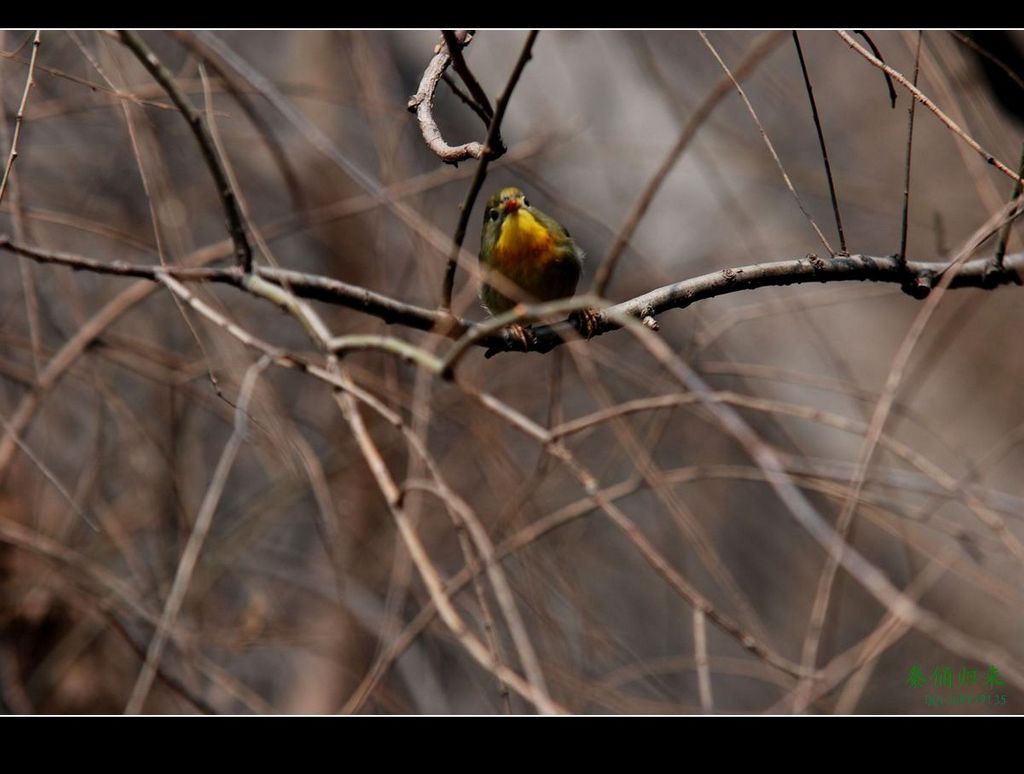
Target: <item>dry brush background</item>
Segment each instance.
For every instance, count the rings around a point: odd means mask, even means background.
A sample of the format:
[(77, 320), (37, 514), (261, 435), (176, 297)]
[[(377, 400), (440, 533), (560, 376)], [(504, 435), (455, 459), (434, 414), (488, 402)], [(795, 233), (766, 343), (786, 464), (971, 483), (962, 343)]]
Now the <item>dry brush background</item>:
[[(547, 351), (486, 357), (471, 345), (444, 379), (435, 367), (459, 332), (418, 330), (273, 281), (272, 266), (328, 277), (435, 313), (462, 205), (479, 163), (446, 165), (428, 148), (408, 104), (439, 44), (439, 31), (146, 33), (141, 36), (205, 126), (237, 201), (260, 280), (237, 270), (223, 203), (201, 145), (167, 90), (116, 32), (5, 32), (0, 49), (0, 706), (5, 712), (973, 712), (1024, 710), (1024, 322), (1020, 235), (1007, 240), (1006, 272), (990, 271), (991, 289), (958, 287), (956, 269), (926, 280), (936, 286), (924, 301), (891, 280), (900, 245), (910, 98), (896, 82), (896, 108), (881, 72), (832, 31), (799, 36), (826, 140), (847, 251), (877, 258), (887, 282), (826, 282), (729, 292), (657, 314), (660, 331), (633, 325)], [(481, 195), (515, 184), (568, 228), (589, 256), (582, 292), (618, 238), (623, 248), (603, 295), (615, 303), (706, 273), (797, 258), (825, 273), (840, 249), (815, 123), (790, 33), (541, 31), (499, 129), (507, 153), (490, 162)], [(926, 107), (917, 105), (914, 128), (905, 257), (947, 265), (955, 257), (979, 277), (999, 242), (1013, 175), (988, 162)], [(925, 32), (920, 49), (918, 87), (964, 134), (1013, 172), (1021, 155), (1024, 82), (991, 81), (975, 43), (943, 31)], [(462, 53), (494, 105), (520, 58), (527, 32), (480, 31)], [(432, 112), (449, 145), (485, 140), (487, 125), (442, 82)], [(451, 310), (478, 322), (479, 200), (470, 214)], [(909, 687), (909, 669), (976, 668), (982, 683), (964, 691)], [(887, 64), (913, 80), (917, 32), (869, 33)], [(224, 269), (230, 281), (166, 270), (148, 278), (105, 273), (90, 262)], [(927, 707), (926, 693), (1006, 694), (1005, 706)], [(736, 72), (779, 163), (714, 54)], [(850, 549), (808, 533), (808, 517), (845, 533)], [(692, 136), (655, 190), (649, 186), (688, 126)], [(1006, 684), (991, 691), (982, 684), (990, 666)]]

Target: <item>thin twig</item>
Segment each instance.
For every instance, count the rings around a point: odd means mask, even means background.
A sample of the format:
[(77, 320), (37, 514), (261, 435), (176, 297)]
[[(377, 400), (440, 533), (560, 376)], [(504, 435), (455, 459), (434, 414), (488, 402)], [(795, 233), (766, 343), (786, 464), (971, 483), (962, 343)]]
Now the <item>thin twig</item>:
[[(453, 508), (446, 492), (439, 486), (430, 481), (408, 478), (402, 486), (403, 495), (410, 492), (420, 491), (429, 492), (445, 503), (457, 533), (460, 546), (465, 562), (465, 566), (471, 573), (473, 590), (482, 615), (485, 638), (495, 663), (504, 665), (504, 661), (495, 621), (486, 597), (485, 589), (481, 581), (482, 570), (471, 542), (466, 533), (466, 526), (461, 519), (458, 508)], [(498, 677), (498, 691), (506, 714), (512, 713), (509, 687)], [(384, 640), (382, 635), (380, 643)]]
[[(609, 424), (618, 441), (649, 488), (663, 504), (710, 575), (726, 593), (744, 628), (760, 640), (768, 642), (770, 638), (756, 610), (744, 594), (741, 587), (715, 548), (714, 540), (705, 527), (702, 520), (696, 516), (671, 486), (646, 443), (636, 435), (631, 424), (613, 415)], [(606, 411), (613, 411), (616, 403), (604, 385), (601, 373), (589, 357), (590, 353), (570, 350), (585, 388)]]
[[(37, 379), (42, 369), (41, 356), (42, 342), (39, 297), (32, 268), (26, 264), (24, 258), (18, 257), (18, 267), (21, 281), (25, 307), (25, 312), (31, 346), (34, 374)], [(19, 241), (25, 241), (28, 231), (24, 207), (21, 199), (18, 176), (13, 173), (14, 155), (9, 160), (10, 167), (4, 175), (4, 184), (10, 188), (9, 203), (14, 234)], [(26, 90), (23, 96), (21, 109), (16, 124), (16, 130), (20, 125), (24, 112), (24, 106), (32, 81), (31, 72), (34, 66), (36, 48), (34, 45), (29, 79), (26, 83)], [(0, 137), (5, 144), (8, 140), (7, 123), (7, 111), (0, 100), (0, 120), (4, 124)], [(12, 154), (16, 155), (16, 144), (11, 145)], [(1, 200), (6, 186), (0, 192)], [(6, 33), (0, 40), (6, 41)]]
[(513, 91), (526, 65), (532, 55), (532, 48), (538, 32), (532, 29), (528, 34), (519, 57), (515, 65), (504, 90), (497, 101), (495, 110), (488, 129), (484, 147), (485, 151), (480, 157), (478, 166), (462, 205), (443, 279), (440, 309), (447, 311), (450, 308), (458, 257), (464, 241), (469, 218), (486, 176), (488, 167), (496, 150), (494, 144), (499, 136), (501, 124)]
[[(441, 255), (447, 255), (451, 245), (451, 238), (430, 222), (419, 212), (398, 198), (387, 188), (348, 155), (317, 126), (298, 110), (267, 77), (251, 66), (220, 39), (207, 31), (197, 31), (194, 39), (202, 49), (204, 57), (209, 57), (238, 74), (241, 80), (267, 100), (314, 147), (352, 178), (374, 201), (386, 207)], [(474, 257), (463, 252), (461, 259), (468, 261)]]
[[(868, 467), (878, 445), (909, 359), (928, 322), (959, 268), (984, 240), (1002, 226), (1002, 222), (1017, 204), (1015, 200), (976, 231), (967, 241), (926, 301), (904, 338), (891, 364), (884, 388), (877, 403), (862, 443), (854, 476), (835, 527), (836, 533), (842, 541), (835, 552), (831, 552), (820, 577), (803, 648), (802, 663), (805, 669), (812, 669), (817, 661), (822, 631), (832, 596), (832, 591), (838, 569), (844, 555), (844, 547), (849, 551), (845, 538), (852, 526)], [(1024, 561), (1024, 547), (1012, 533), (1006, 530), (1002, 536), (1008, 548), (1019, 560)], [(797, 693), (797, 707), (800, 711), (805, 705), (811, 689), (809, 681)]]
[[(358, 398), (396, 427), (404, 427), (398, 418), (378, 401), (370, 399), (338, 368), (330, 372), (340, 390), (336, 395), (395, 519), (400, 532), (446, 623), (466, 650), (482, 665), (539, 708), (554, 708), (535, 678), (525, 682), (514, 673), (494, 661), (485, 645), (470, 633), (444, 593), (443, 584), (412, 527), (401, 503), (401, 492), (394, 482), (354, 403)], [(678, 573), (623, 512), (609, 502), (601, 501), (601, 507), (637, 548), (645, 559), (670, 585), (678, 594), (700, 609), (719, 626), (738, 640), (746, 650), (794, 675), (794, 665), (754, 638), (740, 625), (718, 609)], [(492, 396), (473, 391), (460, 383), (462, 389), (517, 428), (542, 443), (546, 451), (564, 462), (589, 492), (598, 491), (596, 480), (585, 467), (581, 466), (563, 445), (554, 441), (548, 433), (529, 419)], [(278, 353), (255, 337), (222, 318), (167, 275), (162, 275), (162, 281), (199, 311), (248, 345), (262, 349), (276, 361), (287, 366)], [(297, 301), (275, 297), (288, 293), (264, 282), (260, 289), (293, 313), (312, 314), (309, 310), (302, 311)], [(327, 340), (318, 330), (322, 325), (307, 320), (302, 323), (313, 334)], [(327, 380), (322, 371), (307, 366), (306, 371)], [(415, 444), (415, 436), (407, 434), (407, 439)]]
[[(484, 570), (490, 582), (529, 682), (539, 694), (546, 695), (548, 691), (539, 658), (527, 632), (525, 624), (515, 602), (511, 586), (497, 559), (494, 545), (479, 518), (463, 499), (455, 494), (446, 483), (437, 462), (432, 458), (422, 440), (413, 434), (403, 425), (403, 431), (411, 445), (424, 463), (437, 486), (437, 492), (452, 514), (468, 533), (483, 562)], [(494, 661), (500, 665), (500, 660), (496, 657)]]
[[(884, 61), (880, 51), (868, 34), (863, 30), (855, 30), (856, 34), (860, 35), (866, 41), (874, 55), (880, 61)], [(894, 108), (897, 100), (897, 94), (892, 82), (892, 79), (887, 72), (882, 72), (887, 86), (890, 99), (891, 107)]]
[(41, 30), (36, 30), (32, 43), (33, 47), (24, 89), (16, 116), (11, 146), (0, 185), (0, 202), (2, 202), (15, 161), (18, 155), (17, 148), (29, 94), (34, 84), (34, 74), (38, 51), (41, 44)]
[(949, 32), (953, 37), (999, 68), (1007, 77), (1011, 79), (1020, 90), (1024, 93), (1024, 78), (1008, 65), (974, 40), (968, 36), (958, 31), (954, 30)]
[[(587, 515), (597, 507), (596, 497), (585, 495), (578, 500), (527, 525), (501, 543), (496, 549), (497, 558), (503, 559), (528, 546), (551, 532)], [(343, 713), (357, 712), (387, 670), (436, 616), (436, 611), (429, 603), (416, 616), (393, 642), (384, 656), (366, 676), (344, 707)], [(692, 481), (701, 478), (721, 476), (730, 479), (766, 481), (764, 473), (756, 468), (727, 465), (696, 465), (668, 471), (667, 476), (674, 482)], [(605, 488), (601, 493), (608, 499), (614, 501), (636, 492), (641, 482), (639, 476), (632, 476), (622, 482)], [(464, 568), (449, 581), (447, 592), (454, 596), (470, 581), (470, 568)], [(805, 460), (794, 458), (786, 461), (793, 475), (809, 473)], [(841, 471), (831, 474), (823, 474), (815, 468), (813, 476), (826, 475), (841, 480), (845, 474)], [(800, 486), (814, 488), (811, 480), (800, 478)], [(895, 485), (904, 489), (909, 483), (901, 478)], [(834, 486), (830, 492), (837, 498), (843, 495)], [(1020, 510), (1020, 504), (1007, 504), (1015, 512)], [(778, 672), (777, 677), (788, 679), (788, 675)], [(821, 688), (822, 682), (817, 682), (816, 687)]]
[[(902, 264), (906, 265), (906, 247), (908, 231), (909, 200), (910, 190), (912, 147), (915, 110), (917, 101), (912, 99), (908, 111), (908, 122), (903, 202), (900, 243), (898, 255)], [(916, 88), (918, 79), (921, 45), (923, 38), (923, 31), (919, 31), (915, 54), (913, 80), (913, 84)]]
[(442, 30), (442, 34), (451, 59), (451, 63), (453, 68), (468, 88), (474, 102), (483, 113), (485, 123), (489, 123), (494, 112), (486, 93), (468, 67), (461, 50), (472, 40), (472, 31), (469, 31), (469, 36), (462, 34), (463, 40), (459, 40), (460, 34), (467, 31)]
[[(525, 682), (470, 632), (450, 601), (437, 596), (443, 594), (440, 576), (416, 535), (414, 527), (401, 503), (401, 492), (396, 493), (395, 484), (361, 416), (356, 400), (359, 390), (332, 353), (328, 359), (328, 371), (338, 378), (341, 388), (335, 391), (334, 396), (345, 417), (389, 507), (400, 533), (415, 564), (450, 629), (470, 655), (502, 682), (513, 688), (544, 713), (559, 713), (563, 711), (549, 696), (539, 662), (514, 603), (511, 590), (502, 571), (493, 560), (493, 546), (475, 515), (448, 487), (419, 438), (414, 434), (406, 432), (406, 439), (422, 458), (449, 506), (467, 528), (483, 559), (497, 599), (519, 654), (527, 678)], [(319, 348), (329, 352), (332, 339), (326, 326), (306, 303), (260, 278), (252, 275), (245, 277), (246, 286), (280, 305), (301, 322)], [(377, 401), (367, 403), (375, 409)]]
[[(71, 549), (51, 537), (29, 529), (19, 523), (0, 517), (0, 541), (24, 549), (59, 564), (62, 571), (71, 570), (84, 580), (86, 587), (96, 587), (96, 593), (90, 595), (90, 602), (115, 628), (119, 628), (118, 605), (143, 621), (157, 625), (159, 619), (135, 595), (132, 587), (102, 565), (94, 565), (79, 552)], [(200, 652), (194, 655), (199, 671), (206, 674), (215, 682), (227, 682), (218, 676), (219, 668), (207, 661)], [(263, 702), (254, 703), (248, 697), (238, 696), (256, 712), (270, 712), (271, 708)], [(196, 695), (190, 693), (190, 700), (197, 701), (197, 706), (204, 710), (212, 709)], [(163, 680), (164, 670), (159, 668), (156, 675)], [(173, 684), (171, 689), (178, 690)]]
[[(888, 610), (878, 626), (867, 636), (834, 658), (821, 670), (819, 679), (812, 687), (812, 691), (806, 698), (805, 706), (809, 706), (866, 665), (872, 663), (909, 631), (910, 625)], [(948, 566), (951, 552), (947, 548), (939, 558), (933, 558), (903, 591), (908, 597), (917, 601), (930, 586), (939, 579)], [(768, 714), (778, 714), (787, 710), (802, 711), (795, 689), (768, 710)]]
[(699, 33), (702, 40), (729, 78), (746, 106), (783, 178), (786, 185), (796, 200), (799, 207), (818, 236), (828, 253), (833, 256), (836, 254), (803, 203), (791, 181), (777, 153), (745, 92), (715, 48), (701, 30)]
[(470, 95), (469, 96), (447, 72), (442, 76), (442, 80), (458, 98), (472, 110), (481, 119), (485, 126), (489, 125), (493, 112), (489, 113), (484, 110)]
[(813, 119), (821, 150), (839, 239), (841, 253), (846, 254), (847, 250), (833, 178), (826, 145), (809, 75), (804, 58), (797, 31), (793, 30), (793, 37), (812, 112)]
[(70, 506), (73, 511), (85, 521), (94, 532), (101, 532), (100, 527), (92, 517), (81, 509), (73, 497), (67, 490), (56, 475), (45, 463), (18, 435), (8, 420), (0, 414), (0, 424), (3, 428), (6, 435), (12, 438), (14, 442), (39, 471), (51, 484), (58, 493)]
[[(743, 418), (731, 407), (702, 400), (703, 404), (724, 430), (738, 442), (766, 475), (768, 483), (798, 524), (811, 535), (836, 563), (840, 565), (872, 596), (893, 613), (896, 618), (905, 621), (954, 652), (970, 657), (995, 655), (994, 663), (1005, 665), (1006, 675), (1017, 684), (1024, 685), (1024, 670), (1011, 655), (999, 647), (952, 627), (937, 615), (923, 608), (893, 585), (883, 572), (843, 539), (822, 517), (793, 481), (776, 451), (762, 440)], [(624, 318), (620, 321), (660, 364), (687, 389), (703, 397), (711, 393), (710, 387), (664, 341), (635, 320)], [(803, 667), (800, 671), (806, 675), (814, 673)], [(943, 279), (947, 283), (954, 272), (950, 272)]]
[(331, 338), (328, 343), (329, 350), (336, 354), (341, 354), (351, 351), (385, 351), (396, 355), (405, 361), (417, 363), (432, 373), (440, 373), (443, 366), (442, 361), (425, 350), (402, 340), (391, 337), (372, 334), (349, 334)]
[(693, 610), (694, 659), (698, 680), (698, 689), (702, 711), (707, 714), (714, 711), (708, 656), (705, 617), (704, 613), (698, 609)]
[[(81, 324), (78, 329), (53, 356), (39, 375), (33, 390), (22, 397), (10, 419), (14, 434), (23, 434), (48, 393), (88, 349), (114, 322), (157, 289), (150, 277), (122, 291)], [(200, 266), (231, 255), (231, 244), (227, 239), (196, 251), (182, 262), (187, 266)], [(6, 474), (16, 447), (11, 433), (6, 433), (0, 444), (0, 484)]]
[(246, 272), (252, 271), (252, 249), (245, 232), (244, 222), (235, 193), (214, 142), (201, 115), (183, 95), (174, 82), (174, 77), (160, 61), (138, 34), (123, 29), (119, 34), (121, 40), (136, 56), (145, 68), (164, 89), (172, 101), (185, 118), (194, 136), (213, 179), (224, 210), (229, 232), (234, 245), (236, 263)]
[[(1000, 271), (1004, 269), (1004, 259), (1007, 246), (1012, 228), (1013, 223), (1009, 218), (1000, 231), (994, 258), (995, 271)], [(1022, 186), (1019, 180), (1012, 186), (1011, 196), (1011, 200), (1020, 196), (1022, 191)], [(1022, 144), (1021, 158), (1019, 163), (1018, 174), (1024, 180), (1024, 144)]]
[[(732, 90), (732, 79), (723, 76), (694, 110), (675, 143), (623, 222), (612, 243), (597, 269), (592, 288), (595, 295), (604, 296), (618, 261), (663, 183), (697, 132), (718, 105)], [(782, 32), (766, 33), (756, 39), (734, 70), (735, 79), (741, 80), (751, 73), (763, 59), (783, 41)]]
[(983, 148), (940, 109), (926, 96), (897, 71), (877, 58), (866, 50), (845, 31), (837, 30), (836, 34), (841, 38), (853, 49), (873, 65), (889, 75), (907, 89), (915, 99), (919, 101), (934, 114), (946, 126), (957, 136), (978, 153), (989, 164), (995, 167), (1016, 182), (1021, 182), (1021, 177)]
[(201, 505), (188, 540), (182, 553), (171, 589), (166, 600), (160, 622), (147, 650), (144, 665), (138, 676), (125, 710), (125, 714), (137, 714), (141, 712), (149, 692), (169, 634), (175, 625), (206, 538), (232, 468), (245, 437), (248, 424), (247, 408), (253, 393), (257, 379), (270, 363), (270, 359), (264, 355), (246, 371), (240, 390), (236, 408), (234, 429), (222, 452)]
[(375, 444), (369, 434), (351, 392), (343, 390), (334, 395), (354, 435), (365, 460), (385, 499), (401, 536), (444, 622), (470, 655), (499, 679), (536, 706), (541, 712), (558, 713), (563, 711), (547, 694), (544, 688), (525, 681), (517, 674), (495, 660), (486, 646), (469, 631), (464, 621), (452, 604), (444, 583), (400, 504), (401, 492), (394, 482)]
[[(699, 403), (716, 403), (774, 415), (796, 417), (861, 437), (868, 433), (869, 423), (850, 419), (838, 414), (798, 404), (724, 391), (713, 391), (702, 395), (688, 392), (649, 397), (623, 402), (611, 407), (563, 423), (548, 431), (552, 439), (560, 439), (583, 431), (614, 418), (640, 411), (650, 411)], [(1006, 543), (1008, 530), (1004, 522), (983, 503), (977, 495), (962, 486), (962, 481), (906, 444), (883, 432), (877, 441), (880, 447), (920, 471), (938, 486), (942, 494), (959, 500)]]
[[(270, 124), (255, 108), (249, 96), (243, 92), (240, 80), (229, 68), (224, 67), (214, 58), (202, 57), (223, 83), (226, 90), (242, 110), (267, 147), (287, 187), (292, 200), (298, 209), (305, 209), (306, 194), (304, 193), (298, 173), (288, 159), (281, 141)], [(190, 31), (177, 31), (173, 34), (183, 45), (198, 56), (202, 56), (204, 50)]]
[[(935, 93), (933, 100), (936, 104), (943, 103), (950, 117), (967, 131), (971, 131), (969, 115), (977, 115), (978, 104), (971, 107), (960, 105), (966, 96), (962, 84), (963, 74), (952, 72), (948, 63), (960, 60), (953, 55), (954, 44), (939, 35), (927, 35), (922, 43), (921, 76), (932, 82)], [(965, 144), (954, 139), (952, 143), (972, 181), (984, 212), (993, 212), (1005, 202), (988, 170), (982, 165), (974, 163), (975, 152)], [(912, 32), (902, 31), (901, 36), (908, 53), (912, 55), (916, 44)]]
[[(777, 453), (757, 436), (740, 415), (730, 408), (700, 401), (735, 439), (740, 442), (765, 474), (766, 479), (797, 521), (872, 595), (899, 619), (905, 621), (954, 652), (973, 657), (982, 655), (993, 663), (1005, 665), (1006, 675), (1017, 684), (1024, 684), (1024, 670), (1005, 650), (956, 629), (931, 612), (922, 608), (892, 585), (883, 572), (846, 544), (815, 510), (789, 477)], [(491, 396), (470, 391), (482, 404), (517, 429), (536, 439), (548, 450), (566, 463), (588, 493), (597, 492), (597, 481), (572, 456), (562, 444), (551, 443), (549, 434), (530, 420)], [(709, 393), (707, 385), (658, 337), (634, 320), (619, 320), (682, 385), (703, 397)], [(630, 537), (651, 564), (668, 580), (672, 577), (670, 568), (661, 565), (656, 550), (632, 529), (624, 514), (597, 498), (600, 506)], [(678, 592), (686, 592), (672, 583)]]
[[(164, 246), (164, 231), (159, 212), (167, 192), (167, 171), (160, 161), (160, 155), (152, 150), (156, 143), (150, 124), (136, 120), (132, 104), (121, 100), (120, 105), (146, 197), (158, 259), (162, 265), (167, 265), (167, 251)], [(172, 296), (177, 309), (202, 354), (205, 362), (209, 365), (210, 359), (205, 346), (177, 297)], [(121, 91), (86, 48), (76, 40), (81, 50), (95, 70), (112, 89)], [(171, 231), (172, 256), (180, 256), (185, 249), (179, 229)], [(207, 365), (208, 377), (216, 394), (223, 398), (223, 394), (213, 368)], [(152, 155), (153, 170), (148, 172), (144, 157), (142, 142), (144, 138)], [(127, 82), (122, 69), (118, 67), (121, 83)]]
[(105, 305), (72, 336), (50, 360), (38, 376), (32, 390), (22, 397), (10, 418), (0, 446), (0, 484), (4, 479), (18, 446), (16, 439), (25, 432), (46, 394), (66, 372), (96, 337), (124, 313), (154, 291), (155, 287), (147, 282), (141, 282), (121, 293)]
[[(474, 390), (467, 385), (457, 382), (460, 388), (481, 405), (541, 445), (545, 452), (563, 464), (611, 521), (627, 538), (651, 567), (672, 590), (692, 606), (701, 610), (721, 629), (738, 641), (743, 648), (782, 671), (795, 676), (799, 671), (792, 662), (755, 637), (727, 613), (723, 612), (676, 570), (657, 547), (641, 532), (632, 519), (604, 495), (597, 478), (577, 459), (563, 442), (528, 417), (492, 395)], [(637, 321), (621, 321), (630, 327), (638, 326), (649, 334), (654, 335)]]
[[(564, 711), (549, 696), (540, 672), (521, 623), (506, 605), (512, 592), (503, 592), (496, 577), (502, 575), (496, 567), (491, 574), (492, 584), (518, 647), (527, 676), (526, 680), (497, 660), (488, 648), (469, 629), (444, 591), (441, 576), (427, 553), (401, 503), (401, 494), (363, 420), (356, 400), (363, 402), (393, 425), (405, 427), (396, 415), (354, 383), (334, 355), (330, 353), (326, 370), (305, 364), (305, 371), (323, 378), (328, 375), (336, 388), (334, 396), (381, 491), (406, 546), (445, 623), (463, 647), (477, 662), (543, 712), (556, 713)], [(298, 320), (321, 352), (329, 352), (332, 335), (320, 317), (306, 304), (288, 291), (256, 275), (248, 274), (243, 277), (243, 286), (252, 293), (275, 303)], [(188, 301), (190, 305), (246, 344), (261, 349), (271, 362), (294, 367), (296, 359), (267, 344), (212, 310), (166, 273), (161, 273), (160, 279), (172, 292)], [(474, 517), (462, 511), (463, 518), (475, 540), (482, 539), (473, 531)], [(486, 536), (477, 545), (486, 559)], [(440, 487), (444, 487), (443, 479), (434, 477)], [(448, 501), (454, 502), (454, 496), (447, 490)]]

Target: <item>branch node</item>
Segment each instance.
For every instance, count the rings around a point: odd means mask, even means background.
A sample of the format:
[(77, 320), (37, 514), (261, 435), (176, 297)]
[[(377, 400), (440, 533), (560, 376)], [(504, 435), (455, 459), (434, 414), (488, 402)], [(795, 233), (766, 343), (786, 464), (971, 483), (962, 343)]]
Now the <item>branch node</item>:
[(986, 262), (982, 272), (981, 281), (981, 285), (984, 289), (989, 290), (1011, 282), (1019, 286), (1023, 284), (1020, 274), (1012, 269), (1008, 268), (999, 261), (993, 259)]
[(517, 324), (505, 327), (501, 330), (496, 342), (492, 344), (485, 353), (485, 358), (490, 358), (503, 352), (527, 352), (531, 350), (537, 339), (532, 330), (532, 326), (525, 326)]
[(924, 300), (930, 293), (935, 284), (937, 277), (936, 273), (932, 271), (911, 272), (901, 284), (901, 290), (917, 300)]
[(822, 272), (827, 268), (825, 261), (814, 253), (808, 253), (805, 257), (812, 267), (817, 272)]

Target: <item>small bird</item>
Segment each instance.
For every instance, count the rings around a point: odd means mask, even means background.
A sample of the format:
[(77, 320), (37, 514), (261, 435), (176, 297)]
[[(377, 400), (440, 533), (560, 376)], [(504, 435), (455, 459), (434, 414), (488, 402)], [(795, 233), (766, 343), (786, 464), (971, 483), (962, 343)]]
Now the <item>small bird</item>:
[[(501, 275), (509, 283), (495, 282), (509, 285), (522, 291), (523, 300), (548, 301), (571, 297), (575, 291), (582, 272), (584, 255), (565, 228), (552, 218), (533, 207), (522, 191), (514, 187), (507, 187), (494, 193), (486, 204), (479, 257), (482, 265)], [(481, 287), (480, 298), (485, 307), (493, 316), (508, 311), (517, 302), (485, 282)], [(589, 335), (594, 319), (592, 313), (580, 318), (585, 335)], [(529, 338), (523, 326), (514, 326), (514, 333), (529, 349)]]

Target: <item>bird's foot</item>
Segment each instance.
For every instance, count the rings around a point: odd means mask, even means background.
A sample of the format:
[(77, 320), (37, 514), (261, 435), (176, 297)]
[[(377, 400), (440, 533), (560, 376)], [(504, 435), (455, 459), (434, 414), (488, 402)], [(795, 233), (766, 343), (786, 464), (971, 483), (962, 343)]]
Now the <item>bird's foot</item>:
[(518, 342), (522, 347), (522, 351), (528, 352), (536, 341), (529, 327), (518, 323), (513, 323), (507, 327), (506, 337)]
[(598, 331), (603, 321), (602, 315), (597, 309), (585, 308), (571, 313), (569, 317), (570, 321), (581, 335), (586, 339), (591, 339)]

